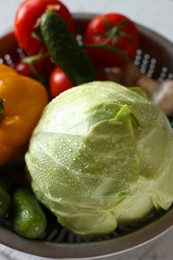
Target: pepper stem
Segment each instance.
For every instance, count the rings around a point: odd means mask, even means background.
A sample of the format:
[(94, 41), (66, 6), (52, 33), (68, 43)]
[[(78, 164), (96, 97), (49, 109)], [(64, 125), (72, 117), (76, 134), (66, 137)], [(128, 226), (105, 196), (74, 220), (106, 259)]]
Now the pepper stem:
[(4, 99), (0, 98), (0, 121), (2, 119), (4, 112)]

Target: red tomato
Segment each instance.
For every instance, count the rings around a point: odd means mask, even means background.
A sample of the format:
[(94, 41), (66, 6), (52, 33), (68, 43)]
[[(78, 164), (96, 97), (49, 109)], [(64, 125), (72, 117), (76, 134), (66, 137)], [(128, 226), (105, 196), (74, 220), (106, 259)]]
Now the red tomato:
[(35, 39), (33, 35), (38, 18), (48, 9), (53, 11), (59, 14), (64, 20), (68, 26), (70, 31), (73, 33), (75, 32), (75, 28), (74, 21), (71, 14), (67, 8), (64, 4), (57, 0), (26, 0), (22, 2), (22, 3), (19, 7), (15, 17), (14, 28), (15, 35), (17, 39), (19, 46), (22, 48), (27, 52), (32, 55), (37, 54), (40, 48), (40, 41)]
[(46, 75), (44, 76), (50, 77), (50, 76), (52, 72), (55, 68), (56, 67), (55, 64), (50, 57), (47, 57), (40, 61), (41, 65), (40, 63), (40, 71)]
[[(97, 68), (103, 67), (107, 67), (122, 66), (129, 60), (133, 59), (136, 53), (136, 51), (139, 45), (139, 36), (137, 28), (133, 22), (123, 15), (115, 13), (109, 13), (107, 14), (99, 15), (92, 19), (89, 23), (87, 27), (86, 31), (84, 35), (84, 46), (87, 45), (86, 50), (90, 57), (93, 62)], [(104, 47), (103, 44), (107, 44)]]
[(31, 69), (27, 64), (22, 62), (23, 61), (19, 61), (14, 65), (14, 69), (17, 70), (15, 71), (21, 75), (27, 76), (29, 77), (33, 77), (33, 73)]
[(50, 77), (50, 91), (51, 95), (53, 98), (60, 94), (62, 92), (74, 86), (72, 82), (70, 82), (70, 81), (63, 71), (58, 67), (56, 67), (53, 71)]
[[(55, 67), (55, 64), (51, 61), (50, 57), (47, 57), (42, 60), (35, 62), (34, 66), (36, 70), (40, 75), (40, 76), (43, 75), (45, 77), (49, 77)], [(30, 77), (35, 78), (37, 78), (37, 75), (35, 75), (30, 66), (22, 61), (23, 60), (19, 60), (14, 66), (14, 68), (19, 74)]]

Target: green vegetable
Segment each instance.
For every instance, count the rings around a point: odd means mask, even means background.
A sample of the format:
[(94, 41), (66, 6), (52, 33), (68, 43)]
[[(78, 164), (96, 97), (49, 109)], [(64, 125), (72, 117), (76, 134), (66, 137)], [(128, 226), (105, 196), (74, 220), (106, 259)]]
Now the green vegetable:
[(18, 188), (14, 193), (12, 199), (12, 225), (15, 232), (24, 237), (34, 239), (34, 238), (38, 238), (45, 230), (47, 222), (46, 217), (39, 203), (32, 192), (29, 189), (25, 188)]
[(4, 186), (5, 185), (0, 184), (0, 218), (4, 217), (9, 211), (10, 210), (11, 200), (10, 196), (6, 190)]
[(92, 82), (71, 89), (63, 93), (49, 103), (32, 135), (28, 151), (25, 158), (32, 180), (32, 187), (38, 199), (48, 207), (57, 217), (61, 224), (76, 233), (87, 236), (108, 234), (114, 230), (118, 224), (127, 224), (137, 222), (144, 218), (154, 209), (161, 209), (168, 210), (173, 201), (173, 132), (165, 115), (161, 112), (160, 108), (134, 91), (112, 82)]
[(76, 40), (73, 35), (69, 31), (67, 26), (63, 20), (59, 15), (52, 12), (47, 12), (42, 15), (40, 22), (40, 27), (43, 39), (48, 49), (50, 55), (53, 59), (56, 65), (60, 67), (68, 77), (71, 82), (75, 85), (78, 85), (87, 82), (92, 81), (96, 79), (96, 74), (93, 65), (84, 51), (78, 44)]

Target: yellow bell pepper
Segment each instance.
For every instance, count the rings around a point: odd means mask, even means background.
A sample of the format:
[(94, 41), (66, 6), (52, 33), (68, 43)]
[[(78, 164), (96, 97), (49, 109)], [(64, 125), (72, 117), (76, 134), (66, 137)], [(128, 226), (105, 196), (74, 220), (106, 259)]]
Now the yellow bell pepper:
[(39, 82), (28, 77), (22, 76), (16, 73), (13, 69), (6, 65), (0, 64), (0, 166), (5, 164), (12, 159), (26, 147), (28, 143), (33, 130), (35, 127), (41, 115), (44, 108), (48, 102), (48, 95), (46, 90), (44, 86)]

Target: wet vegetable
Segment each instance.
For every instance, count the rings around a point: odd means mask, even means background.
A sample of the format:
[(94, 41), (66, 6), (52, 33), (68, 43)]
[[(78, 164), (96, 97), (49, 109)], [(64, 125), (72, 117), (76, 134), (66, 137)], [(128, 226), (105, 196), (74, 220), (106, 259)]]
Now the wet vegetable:
[(25, 158), (28, 169), (32, 178), (32, 187), (38, 199), (48, 207), (57, 217), (59, 222), (64, 226), (76, 233), (87, 236), (109, 234), (120, 224), (127, 224), (137, 222), (146, 217), (154, 209), (162, 209), (166, 210), (171, 206), (173, 199), (173, 191), (172, 187), (173, 179), (172, 171), (173, 163), (173, 131), (167, 119), (158, 106), (154, 104), (134, 91), (112, 82), (92, 82), (65, 91), (49, 103), (32, 135), (29, 149)]

